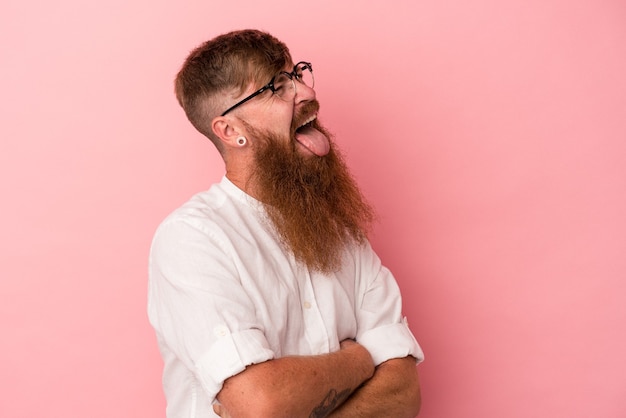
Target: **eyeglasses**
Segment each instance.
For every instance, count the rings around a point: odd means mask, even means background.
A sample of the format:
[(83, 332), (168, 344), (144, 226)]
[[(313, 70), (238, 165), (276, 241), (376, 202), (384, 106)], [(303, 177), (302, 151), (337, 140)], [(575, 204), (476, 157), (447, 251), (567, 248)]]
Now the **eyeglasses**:
[(222, 117), (232, 110), (264, 92), (269, 89), (281, 99), (287, 101), (293, 100), (296, 93), (296, 85), (295, 80), (311, 88), (314, 88), (314, 78), (311, 63), (301, 61), (294, 66), (292, 72), (282, 71), (270, 80), (270, 82), (253, 93), (235, 104), (222, 113)]

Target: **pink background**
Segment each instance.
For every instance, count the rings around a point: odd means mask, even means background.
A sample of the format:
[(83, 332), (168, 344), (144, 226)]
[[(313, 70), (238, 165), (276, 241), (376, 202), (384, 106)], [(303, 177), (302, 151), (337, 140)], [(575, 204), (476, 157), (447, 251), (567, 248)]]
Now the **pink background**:
[(255, 27), (268, 30), (288, 43), (295, 58), (314, 62), (322, 120), (333, 130), (365, 192), (379, 210), (380, 221), (371, 240), (385, 262), (395, 272), (405, 296), (405, 312), (428, 357), (421, 369), (425, 418), (626, 417), (626, 23), (626, 5), (618, 0), (333, 1), (170, 2), (149, 0), (93, 2), (70, 0), (37, 3), (4, 0), (0, 8), (0, 139), (0, 188), (3, 197), (0, 220), (0, 353), (0, 417), (164, 417), (160, 383), (161, 361), (145, 311), (148, 248), (155, 226), (175, 207), (222, 176), (223, 166), (214, 148), (189, 125), (172, 94), (172, 79), (188, 51), (207, 38), (232, 29)]

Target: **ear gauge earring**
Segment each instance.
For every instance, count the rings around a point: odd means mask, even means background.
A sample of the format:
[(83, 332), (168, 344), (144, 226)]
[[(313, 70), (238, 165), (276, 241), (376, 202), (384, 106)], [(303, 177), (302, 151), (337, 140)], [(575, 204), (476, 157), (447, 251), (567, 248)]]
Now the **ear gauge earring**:
[(246, 145), (247, 141), (247, 139), (243, 136), (241, 136), (237, 138), (237, 144), (242, 147)]

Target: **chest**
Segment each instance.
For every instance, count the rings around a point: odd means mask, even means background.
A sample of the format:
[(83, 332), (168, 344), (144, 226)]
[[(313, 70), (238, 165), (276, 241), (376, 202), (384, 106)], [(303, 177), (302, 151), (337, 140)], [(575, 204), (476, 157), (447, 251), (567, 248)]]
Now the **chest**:
[(357, 330), (356, 311), (359, 298), (356, 291), (356, 279), (354, 271), (347, 266), (332, 274), (326, 275), (310, 271), (296, 261), (278, 245), (266, 245), (260, 247), (242, 263), (240, 273), (242, 284), (254, 306), (257, 323), (261, 326), (273, 350), (281, 356), (288, 355), (310, 355), (327, 353), (339, 349), (339, 344), (342, 340), (355, 337)]

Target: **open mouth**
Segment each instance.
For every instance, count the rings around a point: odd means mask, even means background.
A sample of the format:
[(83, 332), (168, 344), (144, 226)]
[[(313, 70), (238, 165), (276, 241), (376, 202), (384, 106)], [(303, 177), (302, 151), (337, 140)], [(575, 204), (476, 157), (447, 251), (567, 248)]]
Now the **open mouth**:
[(317, 119), (317, 115), (315, 114), (313, 114), (305, 121), (301, 124), (300, 124), (296, 130), (296, 134), (297, 133), (307, 128), (312, 127), (313, 127), (313, 122)]
[(299, 125), (295, 132), (295, 139), (304, 147), (317, 156), (321, 156), (325, 155), (329, 152), (330, 146), (328, 139), (323, 133), (318, 130), (316, 122), (317, 118), (317, 114), (313, 114), (307, 119)]

